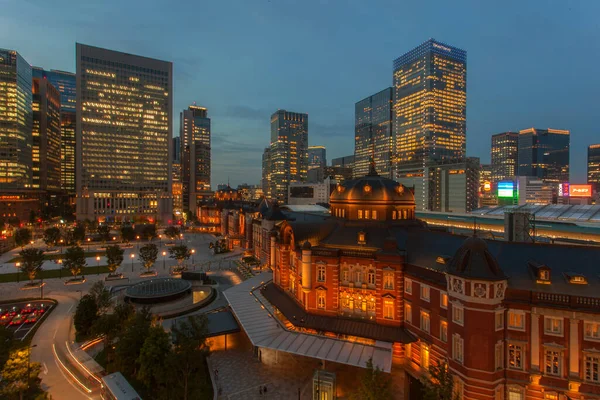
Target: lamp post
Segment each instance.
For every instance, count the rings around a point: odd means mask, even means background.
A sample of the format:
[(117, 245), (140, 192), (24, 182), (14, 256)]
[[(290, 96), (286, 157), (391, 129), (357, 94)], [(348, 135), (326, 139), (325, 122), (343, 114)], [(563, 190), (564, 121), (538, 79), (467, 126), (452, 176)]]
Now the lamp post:
[(133, 266), (133, 261), (135, 257), (135, 254), (131, 253), (130, 257), (131, 259), (131, 269), (132, 273), (134, 271)]
[(192, 260), (192, 264), (194, 268), (195, 271), (194, 259), (195, 249), (191, 249)]
[(60, 259), (58, 260), (59, 268), (59, 278), (62, 279), (62, 259)]
[(166, 270), (166, 253), (167, 255), (166, 251), (164, 251), (162, 252), (163, 258), (163, 270)]
[(30, 363), (31, 349), (35, 347), (37, 347), (37, 345), (34, 345), (30, 346), (28, 354), (27, 375), (27, 390), (29, 390), (30, 384)]
[(99, 268), (100, 256), (96, 256), (97, 266), (97, 275), (99, 275)]
[(16, 261), (15, 266), (17, 269), (17, 282), (20, 282), (20, 269), (21, 263)]
[(87, 239), (88, 249), (88, 253), (90, 250), (90, 244), (91, 238), (88, 237)]
[(61, 240), (59, 241), (60, 243), (61, 253), (62, 255), (62, 251), (63, 241), (64, 243), (63, 239), (59, 239)]

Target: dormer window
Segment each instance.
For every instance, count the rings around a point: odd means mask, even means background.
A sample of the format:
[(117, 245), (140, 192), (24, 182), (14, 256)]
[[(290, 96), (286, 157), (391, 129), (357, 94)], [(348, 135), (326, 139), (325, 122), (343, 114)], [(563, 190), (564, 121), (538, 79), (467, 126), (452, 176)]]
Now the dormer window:
[(551, 270), (548, 266), (544, 264), (540, 264), (534, 261), (530, 261), (529, 264), (534, 274), (536, 279), (536, 283), (541, 284), (551, 284)]
[(581, 274), (575, 273), (566, 273), (566, 276), (569, 281), (569, 283), (574, 284), (580, 284), (584, 285), (587, 284), (587, 280), (585, 276)]
[(366, 233), (364, 231), (360, 231), (359, 233), (358, 231), (358, 243), (359, 245), (363, 245), (366, 244)]

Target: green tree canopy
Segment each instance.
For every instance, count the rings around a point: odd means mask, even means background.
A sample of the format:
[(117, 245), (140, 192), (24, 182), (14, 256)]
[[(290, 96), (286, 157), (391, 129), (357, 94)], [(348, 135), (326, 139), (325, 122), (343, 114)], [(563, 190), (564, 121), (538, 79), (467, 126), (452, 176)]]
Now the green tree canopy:
[(44, 231), (43, 239), (46, 245), (51, 247), (56, 245), (58, 242), (61, 236), (60, 229), (56, 227), (52, 227), (47, 229)]
[(147, 240), (151, 241), (152, 240), (156, 237), (156, 226), (152, 224), (150, 224), (143, 227), (143, 236), (147, 238)]
[(110, 272), (114, 273), (122, 263), (124, 258), (123, 255), (125, 251), (119, 247), (121, 246), (115, 245), (111, 245), (106, 248), (107, 265)]
[(91, 329), (94, 323), (98, 316), (98, 308), (95, 300), (93, 296), (89, 295), (84, 295), (78, 303), (74, 317), (74, 325), (78, 334), (83, 335), (87, 335), (91, 333)]
[(191, 255), (191, 253), (189, 249), (186, 245), (176, 245), (178, 246), (173, 246), (169, 248), (169, 252), (170, 254), (169, 258), (176, 259), (179, 265), (181, 265), (184, 261), (189, 259)]
[(31, 281), (36, 277), (38, 273), (42, 271), (42, 265), (45, 260), (44, 254), (42, 250), (34, 248), (30, 248), (22, 250), (19, 254), (22, 259), (20, 268), (22, 272), (26, 273)]
[(137, 378), (150, 389), (157, 391), (163, 388), (166, 380), (164, 364), (171, 351), (171, 345), (170, 338), (161, 325), (156, 325), (151, 327), (140, 351), (138, 359), (139, 369), (137, 373)]
[(381, 370), (373, 365), (372, 358), (367, 361), (366, 367), (367, 366), (366, 370), (363, 372), (359, 382), (357, 390), (351, 394), (351, 399), (356, 400), (386, 400), (392, 398), (392, 391), (390, 378)]
[(180, 231), (178, 227), (174, 226), (170, 226), (166, 228), (164, 232), (165, 234), (169, 239), (173, 240), (179, 237), (180, 233)]
[(84, 225), (82, 224), (78, 224), (73, 228), (72, 235), (72, 240), (76, 242), (77, 244), (81, 244), (85, 239), (86, 230)]
[(13, 332), (8, 329), (8, 328), (4, 326), (0, 326), (0, 367), (4, 366), (8, 359), (12, 343), (13, 336)]
[(102, 240), (103, 243), (109, 240), (110, 240), (110, 228), (109, 226), (104, 224), (105, 225), (102, 225), (98, 226), (97, 230), (101, 240)]
[(93, 284), (90, 290), (89, 294), (94, 300), (96, 304), (98, 312), (97, 312), (99, 316), (105, 314), (112, 305), (112, 303), (109, 290), (106, 287), (103, 281), (98, 281)]
[(131, 315), (125, 324), (124, 329), (115, 345), (115, 360), (117, 369), (122, 372), (125, 376), (135, 376), (139, 368), (138, 360), (141, 349), (149, 332), (151, 324), (151, 315), (147, 309), (143, 309)]
[(143, 263), (144, 267), (148, 270), (150, 270), (156, 261), (158, 256), (158, 248), (154, 243), (150, 243), (141, 247), (139, 251), (139, 256)]
[(449, 369), (448, 365), (444, 362), (429, 366), (429, 379), (422, 379), (423, 387), (423, 400), (459, 400), (459, 396), (454, 390), (454, 378)]
[(75, 277), (81, 273), (82, 269), (86, 266), (86, 262), (84, 250), (80, 247), (76, 245), (75, 246), (69, 247), (66, 252), (63, 260), (63, 264), (64, 268), (70, 271), (73, 276)]
[(135, 231), (131, 225), (125, 225), (121, 227), (120, 232), (122, 241), (128, 243), (135, 239)]
[(38, 376), (41, 371), (41, 364), (34, 362), (30, 362), (30, 349), (27, 347), (22, 349), (16, 350), (11, 353), (2, 370), (1, 394), (6, 397), (1, 398), (11, 398), (19, 394), (22, 398), (23, 393), (32, 385), (38, 386), (40, 381)]
[(16, 231), (14, 238), (15, 238), (15, 244), (20, 247), (22, 248), (26, 245), (30, 243), (31, 239), (31, 232), (29, 229), (25, 228), (21, 228)]

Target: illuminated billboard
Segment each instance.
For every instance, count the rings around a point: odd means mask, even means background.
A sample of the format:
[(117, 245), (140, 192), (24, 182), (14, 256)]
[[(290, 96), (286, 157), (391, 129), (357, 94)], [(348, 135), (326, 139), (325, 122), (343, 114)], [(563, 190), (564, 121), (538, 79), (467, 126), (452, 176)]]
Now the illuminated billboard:
[(491, 182), (487, 181), (484, 182), (484, 186), (483, 188), (485, 192), (487, 192), (491, 191)]
[(498, 182), (498, 197), (501, 198), (513, 198), (514, 196), (515, 186), (513, 181), (502, 181)]
[(569, 195), (569, 183), (560, 183), (558, 187), (558, 196), (561, 197), (568, 197)]
[(569, 196), (572, 197), (591, 197), (592, 193), (592, 186), (587, 184), (570, 184), (569, 187)]

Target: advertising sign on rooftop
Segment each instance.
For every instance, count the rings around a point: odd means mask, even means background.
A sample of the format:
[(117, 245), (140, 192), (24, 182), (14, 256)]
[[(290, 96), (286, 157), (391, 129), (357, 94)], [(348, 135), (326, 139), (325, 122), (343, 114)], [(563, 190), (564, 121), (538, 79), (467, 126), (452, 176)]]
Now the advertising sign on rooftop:
[(591, 197), (592, 193), (592, 186), (587, 184), (570, 184), (569, 187), (569, 193), (570, 197)]
[(512, 181), (502, 181), (498, 182), (498, 197), (501, 198), (513, 198), (514, 196), (514, 189), (515, 191), (514, 182)]

